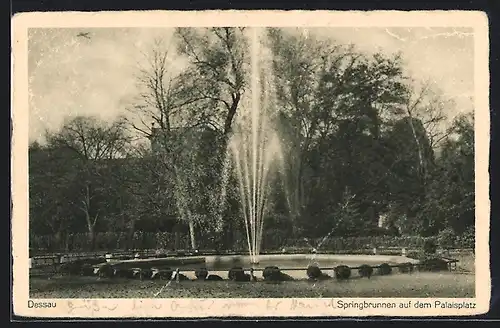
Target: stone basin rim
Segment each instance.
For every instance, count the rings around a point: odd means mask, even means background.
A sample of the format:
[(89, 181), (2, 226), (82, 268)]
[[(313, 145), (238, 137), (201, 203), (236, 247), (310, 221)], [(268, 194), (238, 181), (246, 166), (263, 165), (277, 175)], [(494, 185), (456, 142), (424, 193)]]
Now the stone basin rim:
[[(259, 260), (269, 262), (273, 260), (280, 261), (308, 260), (313, 264), (317, 261), (329, 261), (340, 262), (339, 264), (344, 261), (348, 264), (354, 261), (360, 264), (375, 264), (379, 265), (383, 263), (395, 263), (393, 264), (407, 263), (418, 264), (418, 260), (402, 256), (388, 255), (362, 255), (340, 254), (267, 254), (259, 256)], [(153, 265), (158, 264), (169, 264), (173, 265), (194, 264), (198, 263), (202, 265), (210, 266), (217, 263), (222, 264), (230, 264), (236, 261), (250, 263), (250, 256), (245, 254), (239, 255), (222, 255), (200, 256), (171, 257), (121, 260), (113, 260), (97, 265), (100, 266), (107, 264), (114, 265), (149, 264)]]
[[(418, 260), (403, 256), (393, 255), (365, 255), (343, 254), (266, 254), (264, 255), (259, 255), (259, 260), (266, 261), (272, 261), (273, 259), (280, 260), (300, 260), (323, 261), (328, 260), (337, 262), (346, 261), (346, 262), (357, 261), (375, 262), (382, 263), (387, 262), (406, 263), (404, 262), (418, 263)], [(236, 260), (248, 262), (251, 260), (249, 255), (242, 254), (240, 255), (215, 255), (205, 256), (205, 263), (224, 262), (230, 262)]]

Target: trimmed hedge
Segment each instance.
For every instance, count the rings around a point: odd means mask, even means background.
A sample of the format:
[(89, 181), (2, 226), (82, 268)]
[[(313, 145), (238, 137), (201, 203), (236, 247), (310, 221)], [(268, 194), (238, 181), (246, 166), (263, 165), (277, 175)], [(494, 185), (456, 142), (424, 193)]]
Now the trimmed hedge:
[[(395, 248), (394, 253), (399, 255), (401, 247), (421, 249), (426, 240), (434, 239), (432, 237), (410, 236), (371, 236), (353, 237), (333, 236), (323, 241), (321, 238), (309, 240), (306, 244), (302, 238), (293, 239), (289, 238), (285, 239), (279, 238), (274, 239), (274, 234), (266, 234), (263, 242), (264, 250), (281, 252), (285, 248), (289, 254), (297, 251), (309, 253), (312, 245), (317, 245), (322, 242), (318, 252), (328, 252), (355, 251), (361, 254), (369, 253), (373, 247), (382, 248)], [(139, 250), (156, 249), (171, 250), (175, 249), (175, 233), (161, 232), (153, 233), (137, 231), (132, 236), (124, 232), (99, 232), (95, 234), (95, 251), (103, 250), (108, 251), (131, 248)], [(45, 250), (53, 252), (59, 251), (64, 252), (86, 251), (91, 249), (89, 242), (90, 238), (87, 233), (76, 233), (68, 235), (67, 241), (60, 242), (53, 236), (30, 236), (30, 248), (34, 250)], [(197, 242), (200, 250), (217, 249), (215, 242), (207, 236), (206, 238), (198, 238)], [(245, 238), (234, 240), (233, 251), (240, 252), (248, 252), (247, 245)], [(457, 237), (457, 245), (464, 247), (470, 247), (472, 233)], [(180, 234), (178, 248), (190, 249), (189, 234)]]

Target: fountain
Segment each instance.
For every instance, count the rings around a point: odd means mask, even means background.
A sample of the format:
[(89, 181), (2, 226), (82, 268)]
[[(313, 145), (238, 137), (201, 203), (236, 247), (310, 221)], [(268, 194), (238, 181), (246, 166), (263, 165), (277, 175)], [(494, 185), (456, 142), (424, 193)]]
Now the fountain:
[[(232, 255), (205, 255), (205, 268), (213, 270), (225, 270), (240, 266), (255, 269), (278, 265), (295, 270), (305, 268), (312, 264), (322, 267), (333, 267), (334, 265), (351, 263), (355, 267), (365, 263), (374, 263), (379, 264), (383, 261), (390, 263), (398, 260), (391, 257), (384, 258), (349, 255), (319, 254), (319, 250), (323, 243), (331, 236), (332, 232), (328, 233), (317, 245), (313, 245), (308, 239), (304, 239), (312, 250), (306, 254), (261, 254), (261, 250), (267, 207), (269, 205), (272, 176), (278, 173), (283, 179), (287, 204), (291, 212), (294, 207), (291, 202), (287, 176), (288, 170), (284, 169), (284, 145), (277, 132), (279, 123), (274, 115), (278, 113), (275, 96), (274, 83), (272, 79), (269, 49), (261, 44), (265, 37), (259, 28), (250, 28), (248, 36), (250, 40), (250, 59), (249, 91), (241, 101), (225, 154), (220, 192), (217, 196), (218, 208), (215, 225), (216, 231), (221, 233), (229, 176), (233, 174), (236, 178), (249, 256), (240, 254)], [(183, 213), (191, 216), (184, 202), (186, 209)]]
[(270, 99), (272, 87), (270, 81), (264, 79), (263, 71), (265, 56), (262, 55), (260, 41), (260, 28), (251, 28), (251, 97), (250, 104), (242, 108), (242, 114), (228, 145), (238, 179), (238, 184), (251, 264), (259, 263), (259, 256), (264, 226), (264, 220), (268, 195), (269, 178), (275, 166), (276, 160), (280, 158), (281, 154), (280, 140), (273, 126), (269, 112), (271, 105)]
[[(260, 45), (261, 37), (259, 29), (251, 28), (251, 50), (250, 99), (245, 98), (236, 118), (235, 125), (226, 150), (222, 175), (221, 191), (218, 197), (219, 207), (215, 231), (220, 232), (229, 175), (234, 172), (237, 179), (242, 213), (245, 229), (249, 256), (240, 254), (232, 255), (205, 255), (196, 253), (178, 258), (166, 257), (111, 261), (114, 267), (120, 270), (131, 270), (141, 273), (143, 269), (154, 279), (157, 275), (170, 277), (174, 266), (177, 278), (179, 272), (189, 272), (200, 280), (222, 280), (221, 276), (214, 275), (228, 270), (228, 279), (233, 271), (243, 273), (250, 266), (250, 276), (254, 281), (253, 271), (261, 271), (265, 280), (266, 272), (282, 272), (286, 275), (299, 271), (306, 272), (309, 278), (322, 279), (328, 276), (320, 270), (332, 270), (344, 272), (342, 279), (350, 278), (351, 268), (363, 267), (370, 277), (372, 267), (383, 267), (384, 275), (389, 274), (392, 266), (403, 264), (412, 266), (417, 260), (408, 261), (406, 257), (376, 255), (322, 254), (318, 251), (322, 244), (332, 235), (331, 231), (315, 247), (307, 238), (303, 239), (312, 249), (311, 253), (301, 254), (260, 254), (265, 222), (266, 207), (269, 202), (269, 194), (271, 178), (274, 173), (284, 173), (284, 157), (282, 151), (282, 144), (275, 127), (272, 109), (276, 109), (274, 102), (273, 78), (266, 73), (270, 71), (265, 51)], [(188, 218), (192, 217), (188, 202), (182, 193), (178, 193), (176, 198), (180, 214)], [(288, 187), (285, 183), (285, 191), (289, 208), (291, 210)], [(193, 229), (190, 229), (192, 244), (195, 245)], [(177, 184), (182, 186), (183, 181), (178, 179)], [(111, 265), (107, 261), (102, 267)], [(215, 274), (209, 276), (209, 271)]]

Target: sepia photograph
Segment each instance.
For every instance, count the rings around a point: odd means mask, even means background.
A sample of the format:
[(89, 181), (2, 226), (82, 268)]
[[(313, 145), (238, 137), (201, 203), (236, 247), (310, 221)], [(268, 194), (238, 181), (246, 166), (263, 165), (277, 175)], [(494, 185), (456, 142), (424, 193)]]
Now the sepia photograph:
[[(331, 24), (331, 17), (309, 27), (311, 16), (303, 23), (275, 24), (271, 11), (258, 22), (256, 13), (246, 13), (246, 19), (221, 20), (206, 11), (183, 21), (184, 13), (166, 24), (148, 24), (148, 13), (131, 25), (131, 19), (104, 25), (106, 13), (98, 23), (83, 13), (72, 22), (71, 13), (62, 13), (53, 21), (45, 17), (26, 19), (22, 28), (23, 47), (14, 48), (13, 64), (25, 67), (14, 72), (14, 100), (24, 98), (19, 104), (13, 103), (14, 141), (24, 138), (12, 152), (14, 172), (27, 177), (12, 180), (20, 189), (14, 193), (14, 207), (24, 206), (13, 218), (14, 243), (14, 270), (23, 271), (22, 313), (69, 316), (70, 312), (103, 313), (109, 311), (119, 303), (139, 299), (156, 304), (170, 300), (168, 311), (195, 309), (181, 302), (194, 299), (211, 303), (199, 311), (215, 317), (218, 311), (249, 313), (252, 299), (270, 312), (286, 302), (286, 311), (312, 311), (318, 308), (300, 299), (318, 299), (334, 315), (393, 312), (475, 313), (488, 307), (489, 285), (478, 290), (478, 280), (489, 280), (487, 239), (489, 216), (487, 156), (488, 138), (487, 19), (477, 13), (461, 25), (450, 15), (450, 26), (438, 15), (431, 23), (407, 24), (409, 16), (393, 13), (396, 22), (367, 15), (366, 24), (344, 17), (344, 24)], [(165, 307), (159, 315), (169, 316)], [(484, 138), (478, 151), (478, 137)]]

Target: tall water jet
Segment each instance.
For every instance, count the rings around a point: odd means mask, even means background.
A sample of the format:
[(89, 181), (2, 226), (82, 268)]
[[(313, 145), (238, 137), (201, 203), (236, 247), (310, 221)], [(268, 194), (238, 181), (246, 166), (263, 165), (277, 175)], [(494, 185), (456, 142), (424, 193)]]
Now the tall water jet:
[(269, 98), (272, 92), (270, 86), (264, 84), (262, 66), (265, 65), (260, 45), (260, 30), (254, 27), (251, 31), (251, 96), (250, 105), (245, 107), (229, 143), (229, 149), (233, 156), (235, 170), (237, 177), (249, 253), (252, 263), (258, 263), (258, 258), (260, 251), (264, 227), (264, 220), (268, 198), (269, 175), (273, 167), (274, 161), (280, 157), (281, 152), (279, 139), (271, 124), (268, 112), (270, 105)]

